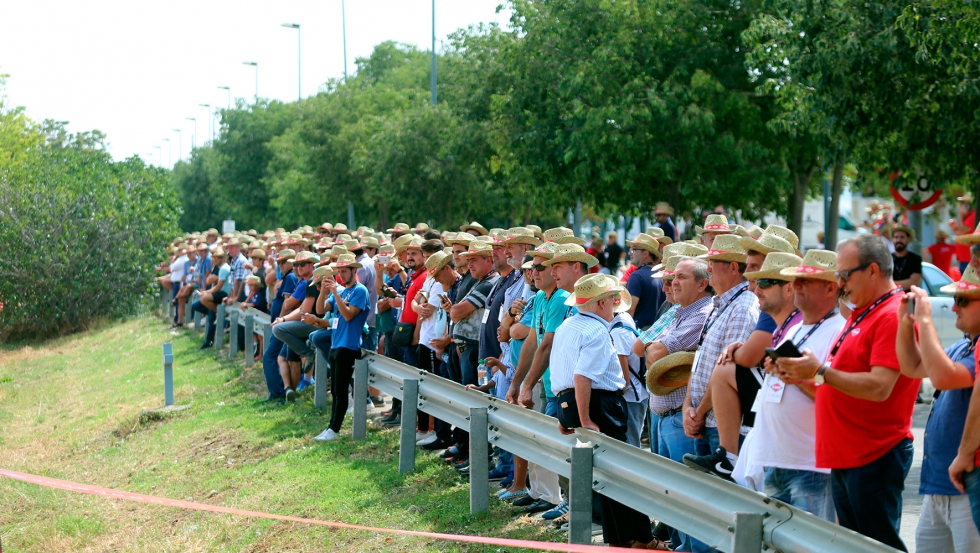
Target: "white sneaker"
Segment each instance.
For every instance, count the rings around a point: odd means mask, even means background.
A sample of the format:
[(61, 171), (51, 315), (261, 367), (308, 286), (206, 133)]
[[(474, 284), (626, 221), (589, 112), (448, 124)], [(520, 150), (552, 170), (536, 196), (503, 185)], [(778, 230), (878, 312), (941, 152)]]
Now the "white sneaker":
[(434, 431), (431, 430), (426, 432), (418, 432), (417, 430), (416, 437), (416, 441), (417, 445), (422, 445), (422, 442), (434, 437), (435, 435)]
[(417, 446), (423, 446), (428, 445), (436, 441), (438, 437), (433, 431), (429, 431), (431, 432), (427, 433), (431, 435), (421, 440), (417, 441)]
[(328, 428), (314, 438), (316, 441), (325, 442), (335, 440), (338, 436), (333, 430)]

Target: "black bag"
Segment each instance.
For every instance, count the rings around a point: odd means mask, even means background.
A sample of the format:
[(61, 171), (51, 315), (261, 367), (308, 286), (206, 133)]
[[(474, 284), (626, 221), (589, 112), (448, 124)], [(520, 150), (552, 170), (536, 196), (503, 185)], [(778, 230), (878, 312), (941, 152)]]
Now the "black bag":
[(392, 337), (392, 345), (399, 347), (411, 347), (414, 339), (415, 324), (404, 322), (398, 322), (395, 327)]

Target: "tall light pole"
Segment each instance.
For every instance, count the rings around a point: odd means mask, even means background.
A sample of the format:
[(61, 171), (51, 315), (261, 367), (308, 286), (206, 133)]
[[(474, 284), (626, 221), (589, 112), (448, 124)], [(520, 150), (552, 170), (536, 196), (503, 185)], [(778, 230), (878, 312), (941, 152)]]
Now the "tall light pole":
[(435, 0), (432, 0), (432, 48), (431, 71), (431, 101), (433, 106), (435, 106), (437, 102), (436, 81), (437, 83), (436, 72), (436, 37), (435, 18), (436, 14), (435, 7)]
[(196, 146), (196, 118), (190, 117), (185, 119), (195, 122), (194, 123), (194, 130), (192, 136), (192, 150), (197, 147)]
[(227, 109), (231, 110), (230, 109), (230, 100), (231, 96), (230, 87), (228, 86), (219, 86), (216, 88), (226, 90), (228, 95), (228, 104)]
[(182, 160), (182, 130), (178, 128), (176, 128), (172, 129), (173, 132), (177, 132), (179, 137), (178, 146), (179, 160)]
[(163, 138), (162, 140), (166, 141), (168, 144), (168, 167), (172, 167), (171, 160), (171, 142), (169, 138)]
[(302, 99), (301, 98), (301, 42), (300, 38), (301, 36), (300, 25), (293, 23), (284, 23), (280, 26), (287, 28), (296, 29), (297, 31), (298, 48), (297, 52), (298, 62), (298, 100)]
[(255, 101), (257, 104), (258, 96), (258, 62), (243, 62), (243, 65), (251, 66), (255, 66)]
[(211, 105), (202, 103), (198, 105), (201, 107), (205, 107), (207, 109), (208, 117), (207, 130), (208, 128), (208, 135), (213, 142), (213, 133), (211, 121)]
[(157, 145), (153, 147), (158, 151), (157, 153), (159, 157), (158, 158), (158, 167), (162, 167), (162, 147), (158, 145)]
[(343, 44), (344, 66), (344, 70), (345, 84), (348, 79), (347, 60), (346, 39), (346, 30), (345, 7), (345, 0), (341, 0), (342, 4), (342, 28)]

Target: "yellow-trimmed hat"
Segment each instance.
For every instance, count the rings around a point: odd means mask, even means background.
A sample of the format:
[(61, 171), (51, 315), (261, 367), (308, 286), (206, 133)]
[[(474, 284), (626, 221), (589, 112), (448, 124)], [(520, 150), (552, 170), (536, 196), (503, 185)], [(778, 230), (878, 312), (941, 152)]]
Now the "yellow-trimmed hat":
[(836, 275), (837, 267), (836, 263), (837, 257), (835, 252), (826, 250), (811, 249), (807, 251), (800, 265), (796, 267), (784, 269), (780, 271), (781, 276), (794, 278), (798, 277), (824, 280), (836, 283), (838, 279)]
[(587, 253), (581, 245), (575, 244), (560, 244), (556, 249), (552, 258), (542, 263), (543, 265), (548, 266), (561, 262), (579, 262), (584, 263), (590, 268), (598, 264), (598, 260), (593, 256)]
[(596, 273), (583, 276), (576, 281), (573, 291), (563, 304), (568, 306), (583, 307), (594, 303), (602, 299), (618, 295), (625, 288), (615, 279), (610, 279), (607, 275)]
[(751, 280), (770, 279), (781, 280), (789, 282), (794, 279), (786, 276), (781, 273), (783, 269), (799, 267), (802, 263), (803, 259), (791, 253), (783, 252), (774, 252), (766, 255), (765, 259), (759, 271), (751, 272), (746, 272), (744, 275), (746, 279)]
[(687, 385), (690, 379), (695, 352), (682, 351), (667, 355), (654, 363), (649, 367), (646, 377), (647, 388), (653, 394), (659, 396), (667, 395), (677, 389)]
[(746, 252), (741, 243), (741, 237), (733, 234), (723, 234), (716, 237), (709, 252), (697, 257), (711, 261), (720, 261), (746, 263)]

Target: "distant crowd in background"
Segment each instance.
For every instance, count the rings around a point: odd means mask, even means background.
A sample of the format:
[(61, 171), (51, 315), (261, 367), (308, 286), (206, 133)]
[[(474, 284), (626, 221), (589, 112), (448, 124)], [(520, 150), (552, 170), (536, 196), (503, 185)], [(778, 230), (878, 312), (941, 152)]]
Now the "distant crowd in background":
[[(616, 233), (579, 238), (573, 230), (526, 225), (502, 230), (470, 222), (451, 232), (399, 223), (384, 231), (341, 224), (220, 234), (214, 229), (177, 238), (158, 278), (177, 307), (172, 326), (180, 328), (187, 308), (202, 313), (207, 325), (202, 349), (213, 347), (216, 333), (237, 330), (216, 328), (216, 306), (240, 304), (270, 314), (272, 338), (246, 354), (261, 359), (270, 402), (289, 405), (312, 387), (317, 350), (329, 360), (330, 425), (312, 440), (327, 442), (340, 438), (346, 413), (355, 400), (384, 409), (380, 423), (391, 428), (401, 427), (401, 403), (369, 388), (369, 398), (351, 396), (354, 362), (366, 351), (373, 351), (503, 400), (553, 416), (560, 432), (587, 428), (787, 503), (904, 551), (901, 535), (902, 495), (913, 457), (912, 417), (923, 377), (937, 389), (926, 429), (920, 489), (924, 501), (916, 532), (917, 552), (979, 551), (980, 542), (980, 401), (974, 402), (976, 341), (980, 333), (980, 226), (975, 230), (969, 198), (961, 198), (961, 211), (950, 224), (957, 245), (928, 250), (935, 265), (959, 278), (941, 290), (955, 298), (956, 326), (964, 338), (943, 349), (933, 320), (929, 294), (921, 286), (922, 258), (907, 249), (916, 233), (885, 211), (872, 232), (847, 238), (833, 251), (820, 248), (801, 252), (798, 235), (779, 225), (741, 227), (717, 210), (680, 235), (670, 205), (657, 204), (654, 225), (621, 244)], [(562, 526), (568, 519), (567, 482), (551, 471), (494, 446), (488, 478), (501, 484), (498, 497), (525, 515)], [(709, 545), (597, 493), (593, 531), (615, 546), (660, 550), (714, 551)], [(415, 423), (417, 445), (469, 475), (468, 434), (419, 410)]]

